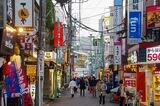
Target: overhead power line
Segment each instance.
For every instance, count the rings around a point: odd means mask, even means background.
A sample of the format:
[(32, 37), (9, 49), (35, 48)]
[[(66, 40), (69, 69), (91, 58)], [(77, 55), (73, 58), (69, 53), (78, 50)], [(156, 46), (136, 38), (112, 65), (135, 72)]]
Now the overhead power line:
[[(99, 31), (92, 28), (80, 22), (70, 14), (68, 13), (66, 8), (64, 4), (64, 6), (65, 10), (67, 14), (68, 15), (73, 19), (72, 22), (73, 20), (76, 21), (78, 24), (79, 22), (78, 26), (86, 30), (94, 32), (104, 33), (104, 31)], [(118, 7), (120, 8), (113, 9), (113, 11), (108, 12), (104, 12), (107, 13), (113, 12), (123, 7), (127, 7), (135, 3), (131, 3), (128, 5)], [(119, 24), (115, 26), (112, 26), (114, 27), (107, 30), (108, 32), (124, 24), (122, 23)], [(142, 1), (138, 1), (141, 2), (145, 0), (140, 0)], [(84, 19), (84, 18), (83, 17), (83, 19)], [(115, 33), (116, 33), (116, 32), (115, 31)]]
[[(133, 3), (128, 4), (130, 5), (120, 6), (119, 5), (120, 8), (113, 9), (112, 11), (105, 12), (94, 15), (87, 17), (82, 18), (81, 20), (88, 19), (89, 18), (93, 18), (107, 13), (113, 12), (121, 8), (126, 7), (127, 7), (133, 4)], [(140, 0), (142, 1), (138, 1), (141, 2), (145, 0)], [(109, 8), (104, 8), (107, 9), (111, 9)]]

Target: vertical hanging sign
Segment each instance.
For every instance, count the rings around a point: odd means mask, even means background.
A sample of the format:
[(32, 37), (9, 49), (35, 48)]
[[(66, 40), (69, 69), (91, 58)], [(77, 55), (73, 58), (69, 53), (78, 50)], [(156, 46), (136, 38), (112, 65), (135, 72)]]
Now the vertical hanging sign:
[[(118, 26), (114, 29), (115, 32), (121, 31), (122, 30), (121, 26), (119, 26), (122, 22), (123, 14), (122, 15), (123, 11), (123, 7), (122, 9), (123, 1), (121, 0), (114, 0), (114, 7), (115, 11), (113, 13), (113, 21), (114, 19), (113, 24), (114, 26)], [(114, 37), (114, 65), (121, 65), (122, 62), (121, 57), (122, 57), (121, 54), (122, 54), (121, 50), (122, 48), (120, 39), (120, 35), (119, 34), (115, 34)]]
[(56, 48), (63, 45), (63, 23), (61, 22), (58, 22), (54, 23), (53, 37), (54, 38), (53, 42), (54, 48)]
[(121, 45), (121, 41), (119, 41), (119, 35), (116, 35), (114, 38), (114, 64), (116, 65), (120, 65), (122, 60), (121, 59), (121, 52), (122, 54), (121, 49), (122, 49)]
[(15, 26), (18, 27), (33, 27), (33, 0), (15, 0)]
[(142, 15), (143, 11), (143, 1), (141, 0), (129, 0), (128, 5), (129, 9), (128, 7), (128, 39), (127, 43), (130, 44), (137, 44), (141, 42), (142, 40), (141, 41), (142, 34), (142, 29), (143, 31), (142, 26), (143, 22), (142, 24), (143, 14)]

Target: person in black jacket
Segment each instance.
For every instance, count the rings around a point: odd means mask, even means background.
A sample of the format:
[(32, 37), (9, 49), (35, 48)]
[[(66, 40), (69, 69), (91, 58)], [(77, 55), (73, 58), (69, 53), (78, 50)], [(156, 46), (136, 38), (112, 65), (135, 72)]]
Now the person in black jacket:
[(81, 78), (80, 81), (80, 96), (85, 96), (86, 83), (85, 82), (84, 78)]

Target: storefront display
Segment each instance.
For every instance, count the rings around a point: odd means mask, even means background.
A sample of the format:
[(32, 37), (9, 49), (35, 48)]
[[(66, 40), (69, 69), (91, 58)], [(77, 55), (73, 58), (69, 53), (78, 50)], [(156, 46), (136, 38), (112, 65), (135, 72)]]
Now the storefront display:
[(155, 102), (159, 102), (160, 104), (160, 70), (156, 70), (152, 73), (154, 74), (153, 76), (153, 80), (154, 94), (154, 100)]

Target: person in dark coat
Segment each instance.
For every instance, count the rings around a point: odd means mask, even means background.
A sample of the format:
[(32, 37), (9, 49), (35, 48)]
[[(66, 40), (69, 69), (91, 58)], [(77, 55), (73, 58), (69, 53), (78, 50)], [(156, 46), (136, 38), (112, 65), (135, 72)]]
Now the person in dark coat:
[(85, 96), (86, 83), (85, 82), (84, 78), (81, 78), (80, 81), (80, 96)]

